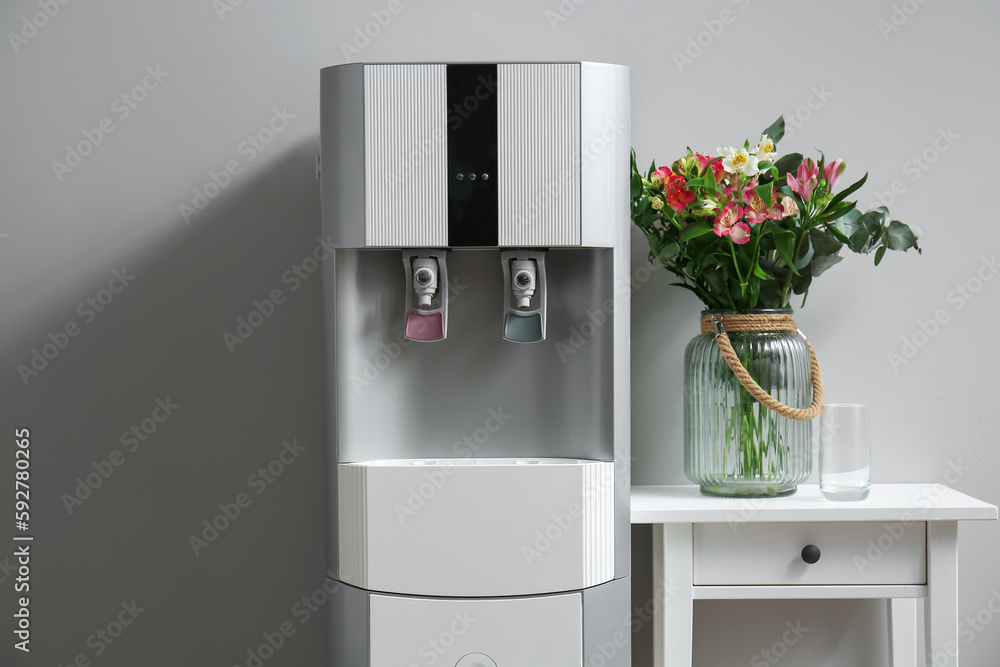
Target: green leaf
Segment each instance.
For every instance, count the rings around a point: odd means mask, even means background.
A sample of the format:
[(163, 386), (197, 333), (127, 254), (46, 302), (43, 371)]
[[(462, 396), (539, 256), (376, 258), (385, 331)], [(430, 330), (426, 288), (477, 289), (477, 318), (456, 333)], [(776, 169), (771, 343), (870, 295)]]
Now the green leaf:
[(855, 253), (867, 254), (878, 243), (882, 236), (884, 227), (884, 219), (887, 212), (882, 206), (862, 214), (857, 220), (857, 229), (850, 235), (850, 247)]
[(810, 238), (806, 236), (798, 254), (799, 255), (794, 265), (797, 270), (801, 271), (807, 267), (813, 258), (815, 251), (812, 246)]
[(771, 197), (773, 186), (769, 184), (763, 184), (754, 188), (754, 190), (763, 201), (768, 208), (772, 205)]
[(630, 188), (630, 197), (634, 199), (640, 196), (642, 192), (642, 183), (640, 174), (634, 170), (634, 163), (633, 165), (633, 170), (631, 175)]
[(763, 280), (773, 280), (774, 278), (770, 275), (761, 267), (759, 263), (755, 262), (753, 266), (753, 275)]
[(815, 277), (819, 276), (829, 268), (843, 260), (842, 256), (836, 255), (823, 255), (814, 257), (811, 266), (812, 275)]
[(663, 246), (658, 253), (658, 258), (662, 260), (668, 260), (677, 255), (679, 251), (679, 247), (678, 243), (674, 242)]
[(783, 116), (779, 116), (777, 120), (770, 126), (761, 133), (766, 134), (776, 145), (783, 138), (785, 131), (785, 123)]
[(658, 235), (654, 233), (648, 237), (648, 242), (650, 249), (651, 254), (654, 256), (658, 256), (662, 245)]
[(884, 246), (892, 250), (900, 250), (904, 251), (916, 245), (917, 239), (910, 228), (906, 224), (896, 220), (892, 220), (889, 224), (883, 239)]
[(828, 205), (828, 208), (844, 200), (848, 196), (863, 186), (867, 179), (868, 173), (866, 172), (864, 176), (856, 182), (846, 188), (846, 189), (835, 195)]
[(798, 273), (794, 266), (795, 261), (794, 254), (794, 249), (796, 238), (794, 232), (778, 228), (773, 231), (775, 247), (784, 264), (791, 269), (793, 273)]
[(858, 226), (857, 221), (861, 214), (861, 212), (855, 208), (844, 215), (827, 227), (832, 232), (836, 235), (841, 242), (845, 243), (849, 243), (849, 236), (857, 230)]
[(793, 277), (791, 283), (793, 293), (798, 295), (805, 294), (808, 290), (813, 278), (813, 274), (809, 267), (805, 267), (807, 268), (799, 274)]
[(788, 173), (796, 170), (803, 160), (803, 156), (798, 153), (790, 153), (779, 158), (774, 164), (778, 171), (778, 177), (779, 179), (783, 177)]
[(706, 222), (690, 222), (679, 235), (679, 241), (683, 243), (713, 231), (712, 226)]
[(828, 205), (820, 221), (822, 223), (829, 223), (845, 215), (850, 211), (855, 209), (857, 203), (853, 202), (841, 202), (835, 205)]
[(875, 254), (874, 261), (875, 266), (879, 265), (887, 249), (884, 245), (878, 248)]
[(844, 242), (850, 241), (845, 237), (843, 242), (839, 240), (834, 232), (835, 228), (831, 227), (826, 229), (822, 229), (814, 228), (809, 231), (809, 237), (816, 254), (820, 256), (836, 254), (842, 247)]

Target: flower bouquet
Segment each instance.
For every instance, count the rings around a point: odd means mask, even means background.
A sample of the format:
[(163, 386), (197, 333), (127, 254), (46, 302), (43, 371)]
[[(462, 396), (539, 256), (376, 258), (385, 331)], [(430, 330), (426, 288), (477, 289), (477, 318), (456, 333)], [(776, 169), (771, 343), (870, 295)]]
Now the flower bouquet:
[(821, 152), (818, 161), (794, 152), (778, 158), (777, 145), (784, 135), (784, 118), (778, 118), (752, 147), (748, 140), (740, 147), (720, 147), (713, 156), (690, 151), (667, 167), (650, 166), (644, 175), (638, 170), (633, 150), (631, 165), (631, 216), (648, 240), (651, 260), (658, 261), (678, 279), (675, 284), (694, 293), (705, 304), (701, 335), (690, 342), (685, 355), (685, 472), (707, 494), (764, 496), (791, 493), (812, 471), (808, 420), (817, 414), (823, 398), (816, 354), (797, 332), (789, 307), (792, 295), (801, 295), (804, 306), (812, 280), (842, 260), (841, 250), (873, 255), (877, 266), (888, 250), (920, 250), (920, 229), (891, 218), (885, 206), (862, 213), (848, 197), (864, 185), (867, 175), (835, 193), (845, 169), (843, 160), (828, 161)]

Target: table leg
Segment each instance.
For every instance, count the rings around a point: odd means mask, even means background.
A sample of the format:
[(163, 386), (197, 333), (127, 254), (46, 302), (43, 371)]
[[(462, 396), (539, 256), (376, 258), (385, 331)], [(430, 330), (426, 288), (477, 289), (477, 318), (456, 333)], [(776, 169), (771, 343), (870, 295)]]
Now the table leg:
[(959, 667), (957, 579), (958, 570), (957, 559), (957, 521), (927, 521), (927, 585), (928, 591), (925, 610), (926, 662), (928, 667)]
[(691, 667), (692, 661), (693, 622), (692, 557), (692, 524), (653, 524), (654, 551), (653, 556), (654, 594), (658, 604), (653, 607), (657, 612), (654, 616), (654, 662), (657, 667)]
[(894, 667), (916, 667), (918, 663), (917, 622), (917, 598), (892, 598), (887, 600), (890, 641), (890, 664)]

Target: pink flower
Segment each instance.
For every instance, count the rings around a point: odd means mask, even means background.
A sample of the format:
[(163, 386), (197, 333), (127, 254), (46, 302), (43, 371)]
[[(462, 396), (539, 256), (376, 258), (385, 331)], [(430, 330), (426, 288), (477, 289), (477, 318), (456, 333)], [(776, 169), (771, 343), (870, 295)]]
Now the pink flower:
[(846, 167), (842, 159), (838, 159), (832, 163), (826, 164), (823, 170), (823, 176), (825, 180), (827, 180), (829, 187), (832, 191)]
[[(713, 230), (715, 234), (721, 237), (731, 235), (734, 227), (738, 224), (741, 217), (743, 217), (744, 211), (743, 207), (734, 203), (728, 203), (723, 208), (721, 212), (714, 221)], [(746, 230), (749, 231), (748, 225)]]
[(777, 198), (777, 191), (772, 187), (771, 199), (772, 203), (770, 208), (753, 188), (748, 186), (743, 191), (742, 201), (748, 206), (745, 212), (746, 221), (751, 224), (756, 224), (764, 221), (768, 219), (779, 219), (783, 217), (783, 209)]
[(818, 165), (810, 158), (802, 162), (799, 166), (797, 172), (797, 177), (793, 177), (791, 173), (787, 174), (786, 178), (788, 185), (795, 193), (800, 195), (805, 200), (810, 199), (813, 189), (816, 187), (819, 173)]
[(667, 204), (677, 212), (681, 212), (688, 204), (695, 200), (695, 195), (685, 188), (686, 182), (684, 177), (674, 172), (667, 167), (661, 167), (654, 172), (654, 179), (659, 178), (663, 181), (666, 204)]
[(747, 243), (750, 239), (751, 228), (744, 222), (737, 222), (733, 227), (730, 234), (730, 237), (735, 244), (741, 245)]
[(698, 162), (700, 172), (704, 172), (709, 165), (711, 165), (712, 172), (717, 183), (720, 181), (725, 172), (724, 168), (722, 164), (722, 159), (718, 157), (714, 158), (696, 153), (695, 156)]
[(724, 174), (724, 178), (718, 180), (718, 182), (722, 195), (726, 197), (732, 197), (738, 186), (738, 178), (736, 174), (728, 175)]
[(785, 196), (781, 201), (782, 213), (783, 216), (790, 216), (796, 214), (799, 209), (794, 199), (789, 196)]
[(663, 166), (653, 172), (651, 179), (651, 183), (654, 187), (662, 184), (666, 182), (669, 175), (673, 174), (672, 170), (668, 167)]

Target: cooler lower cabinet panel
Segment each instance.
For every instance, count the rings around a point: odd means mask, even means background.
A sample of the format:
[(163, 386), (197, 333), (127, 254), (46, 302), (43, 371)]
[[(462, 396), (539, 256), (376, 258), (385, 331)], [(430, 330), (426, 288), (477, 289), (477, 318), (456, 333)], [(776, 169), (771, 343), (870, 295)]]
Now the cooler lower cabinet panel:
[(507, 598), (431, 598), (375, 593), (340, 583), (332, 597), (331, 667), (584, 667), (595, 663), (609, 667), (630, 667), (628, 607), (629, 579), (625, 578), (586, 590), (558, 594)]

